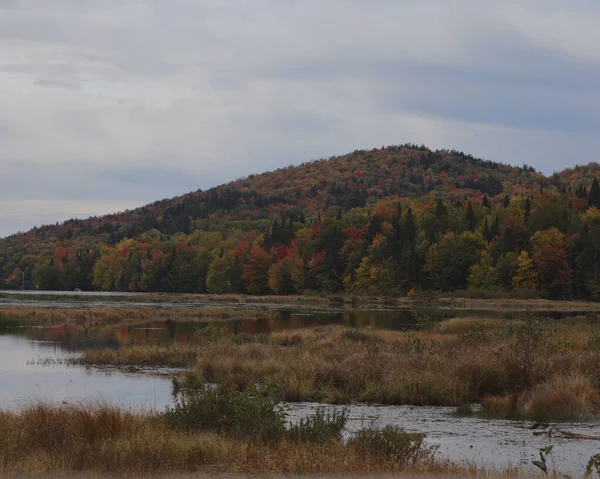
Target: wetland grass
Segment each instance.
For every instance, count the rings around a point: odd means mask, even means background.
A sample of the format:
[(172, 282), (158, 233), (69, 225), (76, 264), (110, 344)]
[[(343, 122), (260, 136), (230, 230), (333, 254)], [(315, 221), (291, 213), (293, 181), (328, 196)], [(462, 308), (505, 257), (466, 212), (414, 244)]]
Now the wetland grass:
[(597, 399), (600, 388), (600, 322), (594, 317), (554, 321), (526, 315), (517, 321), (465, 316), (441, 322), (429, 322), (419, 329), (407, 331), (366, 331), (337, 326), (316, 327), (262, 335), (241, 334), (233, 337), (222, 328), (207, 327), (193, 337), (191, 342), (168, 347), (140, 346), (115, 350), (94, 350), (85, 352), (79, 361), (85, 365), (156, 366), (188, 367), (187, 371), (173, 379), (176, 389), (198, 388), (210, 383), (243, 390), (256, 384), (278, 384), (286, 401), (313, 401), (341, 404), (358, 402), (402, 405), (457, 406), (482, 402), (484, 413), (491, 417), (541, 417), (546, 410), (547, 419), (596, 418), (600, 416), (600, 405)]
[[(600, 414), (598, 395), (600, 388), (600, 349), (593, 333), (599, 327), (595, 321), (572, 320), (547, 324), (536, 319), (519, 321), (461, 319), (435, 325), (426, 330), (399, 332), (387, 331), (365, 332), (334, 326), (293, 331), (294, 342), (289, 346), (289, 332), (272, 334), (269, 341), (235, 343), (225, 338), (201, 347), (195, 367), (178, 379), (179, 386), (184, 387), (207, 383), (223, 384), (240, 390), (254, 384), (279, 383), (286, 401), (318, 401), (336, 404), (356, 402), (444, 406), (459, 406), (483, 401), (484, 405), (501, 402), (517, 393), (521, 409), (539, 417), (534, 411), (548, 411), (548, 416), (564, 420), (571, 418), (597, 418)], [(511, 416), (507, 409), (504, 416)]]
[(46, 404), (33, 404), (17, 412), (0, 412), (0, 475), (28, 474), (62, 475), (74, 473), (130, 475), (187, 474), (292, 475), (357, 475), (390, 474), (405, 472), (436, 474), (465, 471), (435, 458), (433, 449), (423, 443), (422, 437), (396, 430), (393, 434), (372, 430), (359, 433), (356, 440), (346, 442), (341, 439), (340, 429), (346, 421), (344, 417), (321, 417), (290, 429), (284, 428), (284, 419), (271, 400), (257, 395), (256, 391), (239, 393), (224, 390), (216, 393), (206, 393), (195, 403), (180, 403), (180, 408), (162, 413), (137, 413), (101, 404), (51, 406)]

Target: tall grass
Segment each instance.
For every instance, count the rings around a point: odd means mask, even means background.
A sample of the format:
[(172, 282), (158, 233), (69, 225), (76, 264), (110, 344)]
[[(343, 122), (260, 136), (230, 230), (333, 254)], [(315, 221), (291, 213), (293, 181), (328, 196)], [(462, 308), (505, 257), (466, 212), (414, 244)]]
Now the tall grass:
[[(241, 390), (255, 384), (277, 383), (281, 386), (284, 399), (288, 401), (318, 401), (339, 404), (354, 402), (450, 406), (480, 402), (485, 398), (528, 392), (547, 381), (574, 374), (587, 379), (592, 390), (600, 391), (600, 371), (597, 367), (600, 351), (586, 347), (591, 326), (587, 323), (574, 321), (555, 324), (547, 331), (544, 322), (489, 320), (481, 321), (463, 319), (414, 331), (380, 331), (376, 333), (366, 333), (336, 326), (302, 330), (293, 333), (299, 338), (294, 344), (283, 347), (279, 341), (280, 334), (273, 334), (268, 341), (239, 343), (223, 342), (207, 345), (199, 355), (194, 372), (179, 379), (181, 387), (207, 383), (222, 384)], [(193, 379), (186, 385), (186, 377)]]
[[(205, 424), (200, 428), (182, 428), (179, 423), (172, 424), (168, 414), (137, 414), (102, 404), (65, 405), (60, 407), (36, 403), (16, 413), (0, 412), (0, 475), (80, 474), (157, 475), (185, 473), (218, 474), (287, 475), (343, 475), (390, 474), (409, 469), (434, 473), (461, 470), (450, 465), (437, 462), (426, 446), (412, 442), (405, 448), (401, 442), (388, 449), (376, 445), (390, 442), (387, 436), (377, 439), (380, 433), (376, 431), (347, 444), (334, 434), (324, 440), (322, 436), (308, 438), (283, 435), (276, 441), (255, 441), (248, 430), (238, 437), (231, 436), (232, 429), (217, 433), (206, 431)], [(243, 408), (236, 413), (241, 420), (246, 417)], [(332, 429), (322, 417), (316, 421)], [(402, 460), (398, 460), (398, 451), (402, 451)]]
[(518, 419), (528, 419), (541, 422), (552, 421), (586, 421), (595, 419), (600, 416), (600, 395), (589, 379), (577, 374), (566, 376), (558, 376), (535, 386), (532, 390), (500, 396), (484, 398), (482, 405), (484, 415), (491, 417), (508, 417)]

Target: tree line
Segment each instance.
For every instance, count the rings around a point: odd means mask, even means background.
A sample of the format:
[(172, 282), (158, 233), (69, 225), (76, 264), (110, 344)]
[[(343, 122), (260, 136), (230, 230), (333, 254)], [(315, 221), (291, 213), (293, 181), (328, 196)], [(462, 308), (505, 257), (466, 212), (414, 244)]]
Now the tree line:
[(155, 291), (209, 293), (288, 294), (359, 292), (378, 294), (410, 295), (419, 290), (441, 291), (494, 289), (507, 291), (522, 290), (550, 299), (600, 299), (600, 186), (595, 178), (591, 185), (538, 187), (520, 195), (503, 193), (503, 187), (487, 177), (482, 177), (482, 191), (493, 192), (453, 199), (431, 196), (420, 198), (386, 198), (367, 206), (361, 199), (352, 207), (323, 208), (306, 215), (301, 208), (291, 209), (271, 220), (263, 218), (241, 223), (231, 222), (213, 231), (208, 223), (171, 234), (153, 228), (134, 237), (124, 237), (114, 244), (59, 242), (39, 256), (32, 255), (28, 264), (21, 263), (4, 278), (5, 287), (20, 288), (26, 275), (27, 286), (42, 289), (94, 289), (110, 291)]

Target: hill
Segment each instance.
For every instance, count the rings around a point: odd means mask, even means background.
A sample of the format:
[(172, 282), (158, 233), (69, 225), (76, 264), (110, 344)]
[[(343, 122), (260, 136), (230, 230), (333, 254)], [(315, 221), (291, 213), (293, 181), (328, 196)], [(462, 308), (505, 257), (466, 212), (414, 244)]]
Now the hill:
[[(511, 288), (529, 289), (548, 297), (594, 297), (596, 272), (585, 272), (577, 265), (592, 253), (585, 241), (595, 223), (596, 187), (592, 185), (599, 169), (598, 163), (566, 170), (548, 178), (527, 166), (521, 168), (482, 160), (457, 151), (433, 151), (423, 146), (405, 145), (361, 151), (250, 176), (204, 191), (198, 191), (125, 212), (40, 227), (0, 240), (0, 273), (4, 288), (55, 289), (93, 289), (147, 291), (285, 293), (361, 290), (405, 294), (417, 289)], [(569, 249), (564, 279), (557, 279), (540, 264), (539, 247)], [(530, 272), (525, 267), (525, 254), (532, 263)]]

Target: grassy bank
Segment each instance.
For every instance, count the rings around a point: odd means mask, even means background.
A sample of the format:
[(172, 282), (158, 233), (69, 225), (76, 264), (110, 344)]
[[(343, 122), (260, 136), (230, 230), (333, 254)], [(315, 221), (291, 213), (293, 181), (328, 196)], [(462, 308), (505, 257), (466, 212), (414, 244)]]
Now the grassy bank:
[(358, 475), (391, 474), (401, 472), (440, 474), (470, 474), (475, 473), (435, 459), (433, 450), (424, 444), (422, 435), (404, 433), (401, 429), (364, 430), (348, 441), (341, 440), (340, 429), (345, 421), (344, 415), (315, 417), (293, 428), (284, 428), (283, 419), (270, 399), (258, 398), (253, 394), (220, 391), (195, 399), (186, 400), (162, 414), (137, 414), (104, 405), (71, 405), (56, 407), (40, 404), (30, 406), (16, 413), (0, 412), (0, 474), (70, 474), (74, 473), (133, 475), (179, 474), (185, 473), (263, 475)]
[(262, 317), (266, 314), (264, 310), (204, 307), (169, 308), (151, 307), (122, 307), (86, 308), (67, 308), (17, 307), (12, 306), (0, 308), (0, 325), (12, 326), (21, 325), (52, 326), (62, 326), (110, 328), (152, 321), (189, 321), (212, 322), (236, 320), (250, 320)]
[(306, 329), (263, 336), (240, 335), (230, 338), (211, 328), (194, 344), (169, 348), (144, 347), (111, 351), (87, 351), (81, 360), (87, 364), (139, 364), (194, 365), (176, 380), (176, 388), (193, 388), (216, 382), (240, 390), (255, 384), (279, 384), (286, 401), (318, 401), (338, 404), (356, 402), (395, 404), (456, 406), (482, 402), (485, 414), (496, 417), (525, 417), (539, 420), (554, 419), (568, 420), (596, 418), (600, 413), (600, 323), (596, 320), (584, 319), (553, 322), (529, 317), (521, 321), (462, 318), (431, 324), (422, 330), (369, 332), (336, 326)]

